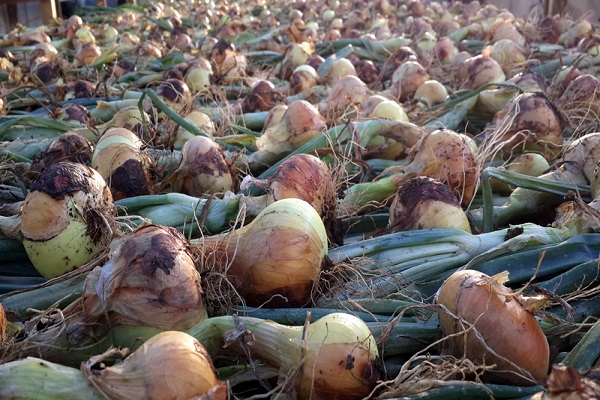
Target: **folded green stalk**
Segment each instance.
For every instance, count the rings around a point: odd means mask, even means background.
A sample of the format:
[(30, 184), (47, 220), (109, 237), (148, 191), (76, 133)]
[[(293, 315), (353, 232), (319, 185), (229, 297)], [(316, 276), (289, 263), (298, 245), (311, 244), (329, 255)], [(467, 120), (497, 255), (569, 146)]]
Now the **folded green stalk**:
[(190, 235), (196, 235), (201, 228), (211, 234), (218, 233), (230, 227), (230, 222), (235, 221), (241, 206), (245, 205), (248, 216), (256, 216), (266, 205), (266, 196), (260, 197), (248, 197), (241, 195), (227, 196), (221, 199), (198, 198), (179, 193), (169, 193), (165, 194), (130, 197), (114, 202), (120, 210), (121, 215), (135, 216), (151, 220), (155, 224), (173, 227)]
[(356, 298), (362, 299), (367, 297), (380, 298), (390, 297), (404, 299), (417, 295), (426, 297), (434, 293), (424, 292), (415, 286), (421, 283), (439, 287), (441, 279), (456, 269), (464, 266), (477, 256), (483, 259), (489, 255), (496, 257), (502, 254), (509, 254), (525, 248), (538, 248), (543, 245), (560, 243), (577, 233), (565, 229), (547, 228), (532, 224), (525, 224), (518, 227), (477, 235), (472, 235), (462, 231), (438, 229), (417, 231), (402, 232), (362, 241), (330, 251), (330, 258), (337, 262), (349, 259), (359, 270), (343, 287), (335, 292), (321, 297), (316, 304), (335, 309), (337, 303)]

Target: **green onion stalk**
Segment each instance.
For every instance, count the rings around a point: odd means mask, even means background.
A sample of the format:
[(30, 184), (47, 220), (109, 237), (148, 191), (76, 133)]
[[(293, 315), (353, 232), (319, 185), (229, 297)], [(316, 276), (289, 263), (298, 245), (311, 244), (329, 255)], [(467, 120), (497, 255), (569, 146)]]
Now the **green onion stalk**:
[(574, 230), (555, 228), (548, 228), (529, 223), (520, 226), (478, 235), (473, 235), (461, 230), (437, 229), (394, 233), (344, 246), (331, 250), (329, 256), (335, 262), (350, 262), (358, 271), (349, 277), (349, 281), (339, 288), (322, 296), (316, 303), (321, 307), (334, 308), (351, 304), (354, 299), (376, 298), (383, 299), (387, 298), (409, 300), (415, 296), (420, 300), (419, 292), (416, 288), (420, 283), (434, 281), (431, 285), (439, 287), (439, 278), (465, 265), (478, 256), (481, 258), (491, 254), (496, 257), (502, 254), (509, 254), (525, 248), (539, 249), (540, 246), (560, 243), (578, 233)]

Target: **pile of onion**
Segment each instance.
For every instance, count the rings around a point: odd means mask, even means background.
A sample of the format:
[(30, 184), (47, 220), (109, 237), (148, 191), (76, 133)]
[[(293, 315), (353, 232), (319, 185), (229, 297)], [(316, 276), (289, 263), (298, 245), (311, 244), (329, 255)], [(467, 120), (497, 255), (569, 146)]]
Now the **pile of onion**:
[(105, 249), (113, 235), (113, 221), (115, 214), (115, 209), (110, 191), (101, 175), (92, 169), (80, 163), (60, 162), (47, 167), (32, 184), (23, 205), (21, 219), (21, 229), (24, 247), (34, 267), (46, 278), (56, 277), (84, 265)]
[(479, 365), (496, 366), (486, 374), (489, 380), (505, 384), (532, 385), (543, 381), (548, 374), (550, 353), (548, 342), (535, 317), (528, 306), (533, 300), (503, 285), (508, 279), (508, 273), (502, 273), (491, 277), (475, 270), (464, 270), (453, 273), (440, 287), (437, 298), (437, 303), (445, 307), (438, 312), (443, 333), (447, 338), (446, 342), (449, 353), (459, 358), (464, 356)]

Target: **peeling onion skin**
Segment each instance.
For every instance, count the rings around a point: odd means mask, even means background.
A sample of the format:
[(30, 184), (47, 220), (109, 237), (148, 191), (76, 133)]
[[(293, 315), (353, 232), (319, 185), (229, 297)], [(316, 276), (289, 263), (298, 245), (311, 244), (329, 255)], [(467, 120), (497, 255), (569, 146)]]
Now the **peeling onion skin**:
[[(534, 385), (544, 380), (548, 374), (550, 353), (547, 339), (533, 315), (513, 296), (506, 296), (514, 292), (495, 279), (478, 271), (463, 270), (454, 273), (443, 283), (438, 293), (437, 302), (445, 307), (452, 313), (475, 327), (485, 341), (486, 346), (494, 350), (502, 359), (488, 351), (472, 330), (465, 334), (455, 334), (465, 330), (468, 325), (458, 321), (443, 310), (438, 311), (442, 331), (445, 336), (454, 335), (446, 339), (449, 353), (457, 357), (465, 357), (478, 364), (497, 365), (496, 369), (484, 375), (491, 382), (499, 382), (503, 384)], [(533, 381), (517, 375), (518, 369), (503, 358), (506, 358), (532, 375)]]
[(172, 185), (176, 191), (193, 196), (200, 197), (206, 194), (214, 194), (229, 191), (233, 189), (233, 180), (230, 168), (223, 154), (220, 146), (210, 138), (199, 136), (195, 136), (187, 141), (183, 147), (181, 164), (175, 172), (172, 179)]
[(57, 277), (77, 268), (90, 261), (105, 248), (112, 237), (112, 227), (115, 210), (110, 191), (104, 180), (98, 172), (82, 164), (66, 162), (61, 162), (52, 165), (46, 169), (30, 187), (30, 191), (24, 202), (21, 217), (21, 231), (25, 248), (30, 259), (37, 270), (46, 278)]
[(88, 277), (85, 292), (82, 299), (82, 310), (70, 327), (68, 334), (71, 340), (76, 340), (89, 326), (107, 318), (111, 326), (122, 325), (136, 325), (156, 328), (164, 330), (178, 330), (185, 331), (203, 320), (207, 315), (202, 295), (201, 279), (197, 270), (190, 245), (183, 235), (174, 228), (155, 225), (147, 225), (124, 237), (107, 263), (93, 270)]

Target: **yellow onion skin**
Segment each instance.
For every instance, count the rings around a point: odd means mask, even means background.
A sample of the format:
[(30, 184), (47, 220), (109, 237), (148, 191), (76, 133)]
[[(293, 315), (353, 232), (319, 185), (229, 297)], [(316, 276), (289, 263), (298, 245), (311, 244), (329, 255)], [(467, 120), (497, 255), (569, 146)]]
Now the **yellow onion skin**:
[(185, 331), (203, 320), (206, 316), (199, 276), (189, 243), (180, 232), (173, 228), (154, 225), (147, 225), (128, 235), (122, 240), (104, 267), (94, 269), (88, 278), (87, 288), (83, 298), (83, 310), (78, 316), (77, 323), (73, 324), (69, 334), (73, 339), (80, 332), (81, 328), (107, 317), (111, 326), (124, 325), (136, 325), (161, 329)]
[(90, 261), (104, 249), (112, 237), (112, 227), (115, 211), (111, 194), (104, 180), (98, 172), (82, 164), (67, 162), (59, 162), (48, 167), (32, 184), (23, 205), (21, 216), (21, 230), (25, 249), (32, 263), (42, 276), (49, 278), (60, 276), (81, 266)]
[(391, 232), (395, 232), (419, 229), (430, 229), (435, 228), (458, 229), (471, 233), (469, 221), (459, 202), (448, 186), (434, 179), (420, 176), (410, 179), (400, 187), (390, 207), (390, 215), (389, 224)]
[(312, 205), (319, 214), (323, 216), (327, 207), (332, 207), (335, 203), (335, 193), (332, 193), (334, 186), (332, 175), (327, 165), (322, 160), (315, 156), (307, 154), (298, 154), (291, 157), (281, 164), (270, 179), (269, 190), (269, 203), (273, 203), (282, 199), (289, 198), (297, 198), (305, 201)]
[[(462, 321), (457, 320), (443, 310), (438, 311), (443, 334), (447, 337), (448, 352), (457, 357), (464, 356), (477, 364), (496, 365), (495, 369), (489, 373), (489, 381), (510, 384), (533, 385), (544, 380), (548, 373), (550, 355), (548, 342), (533, 314), (528, 311), (510, 289), (495, 277), (490, 277), (478, 271), (470, 270), (464, 270), (453, 273), (442, 285), (439, 291), (437, 301)], [(464, 334), (459, 334), (468, 328), (472, 323), (485, 342), (485, 346), (472, 330)], [(519, 367), (530, 373), (533, 379), (525, 379), (519, 372)], [(498, 357), (487, 350), (486, 346), (494, 351)]]
[(329, 114), (334, 115), (345, 111), (350, 107), (355, 106), (359, 106), (370, 96), (370, 91), (364, 82), (354, 75), (349, 75), (339, 79), (332, 88), (330, 93), (326, 99), (320, 102), (318, 106), (319, 110), (322, 114)]
[(192, 196), (200, 197), (206, 194), (214, 194), (232, 190), (233, 186), (233, 180), (230, 168), (224, 156), (220, 147), (216, 142), (209, 138), (201, 136), (195, 136), (187, 141), (183, 147), (181, 153), (181, 162), (178, 168), (174, 173), (172, 181), (175, 190)]
[(257, 306), (267, 302), (270, 307), (292, 307), (307, 304), (310, 300), (314, 284), (317, 282), (322, 266), (326, 262), (327, 246), (327, 235), (322, 219), (313, 207), (302, 199), (287, 198), (268, 205), (251, 223), (223, 237), (205, 237), (198, 250), (203, 252), (208, 264), (214, 263), (223, 269), (248, 305)]
[(469, 89), (476, 89), (484, 84), (501, 82), (505, 81), (506, 77), (499, 63), (490, 57), (485, 55), (479, 55), (465, 60), (458, 72), (458, 77), (461, 82), (464, 82), (464, 86)]
[(440, 129), (423, 136), (416, 145), (411, 148), (409, 156), (410, 163), (401, 167), (391, 167), (386, 171), (399, 173), (392, 179), (398, 187), (402, 182), (416, 176), (426, 176), (440, 181), (448, 186), (463, 206), (467, 206), (473, 198), (479, 177), (480, 168), (467, 140), (456, 132), (448, 129)]
[(206, 349), (193, 337), (185, 332), (167, 331), (158, 334), (149, 339), (122, 362), (103, 369), (93, 368), (97, 361), (98, 357), (94, 357), (82, 366), (83, 372), (96, 388), (109, 398), (119, 400), (127, 400), (135, 398), (153, 400), (172, 399), (187, 400), (212, 393), (211, 399), (227, 399), (225, 387), (220, 384), (213, 363)]

